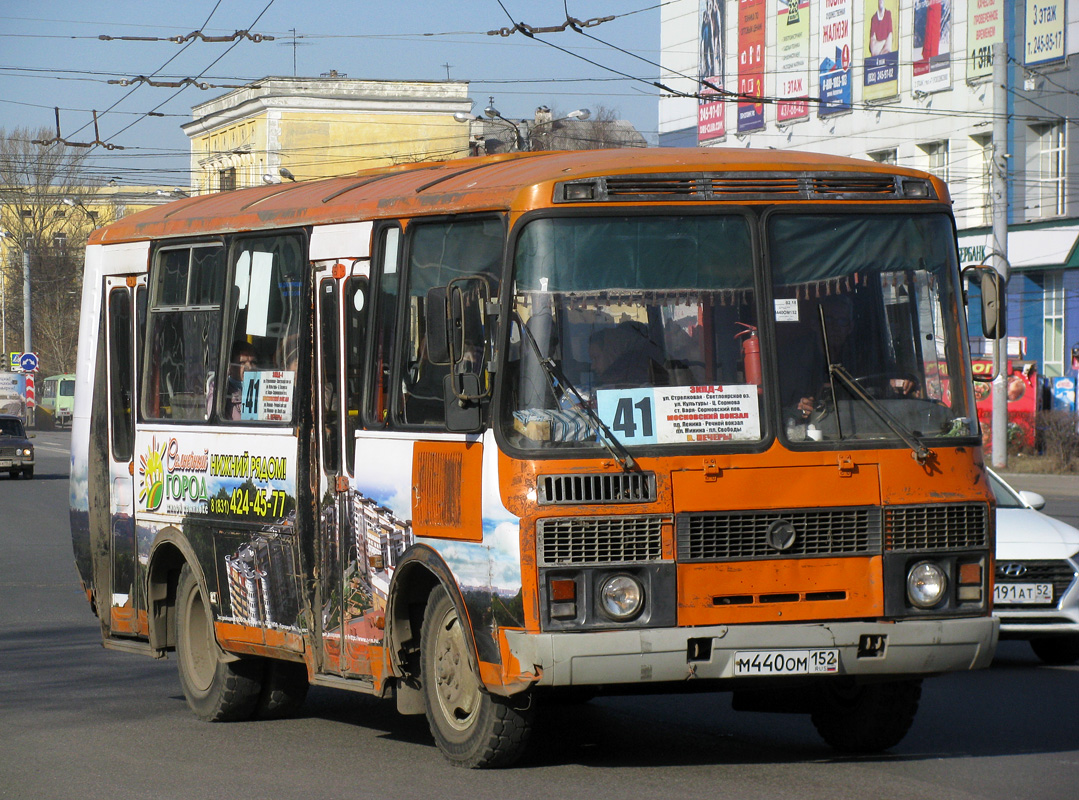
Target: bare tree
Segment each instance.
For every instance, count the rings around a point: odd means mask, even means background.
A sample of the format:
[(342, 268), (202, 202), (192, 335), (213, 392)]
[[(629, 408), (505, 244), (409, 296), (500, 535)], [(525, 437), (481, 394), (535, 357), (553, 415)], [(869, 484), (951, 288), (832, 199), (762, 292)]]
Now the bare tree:
[(60, 144), (42, 145), (33, 142), (51, 139), (50, 130), (17, 128), (11, 131), (0, 129), (0, 227), (6, 239), (0, 277), (3, 282), (4, 317), (8, 350), (23, 350), (23, 270), (28, 265), (30, 278), (32, 349), (38, 353), (42, 375), (73, 371), (75, 364), (84, 249), (91, 229), (106, 222), (109, 207), (93, 201), (101, 186), (86, 177), (87, 149)]
[(628, 121), (619, 118), (617, 110), (600, 105), (585, 119), (570, 118), (556, 111), (547, 111), (544, 107), (538, 108), (532, 131), (533, 149), (570, 150), (593, 150), (597, 149), (643, 147), (647, 146), (645, 139)]

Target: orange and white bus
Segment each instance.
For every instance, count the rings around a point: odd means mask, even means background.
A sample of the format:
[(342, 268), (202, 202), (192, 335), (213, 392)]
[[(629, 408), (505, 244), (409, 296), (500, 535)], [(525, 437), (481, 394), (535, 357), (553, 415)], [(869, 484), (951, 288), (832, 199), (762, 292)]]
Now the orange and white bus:
[(133, 215), (94, 233), (87, 250), (72, 447), (71, 518), (77, 566), (108, 646), (161, 658), (174, 651), (187, 704), (205, 721), (275, 716), (296, 708), (311, 683), (392, 697), (402, 713), (426, 714), (439, 749), (456, 765), (504, 766), (521, 754), (538, 708), (560, 692), (731, 690), (737, 708), (808, 712), (825, 741), (844, 751), (878, 751), (900, 742), (916, 713), (922, 677), (988, 665), (998, 633), (990, 612), (994, 503), (982, 463), (954, 226), (946, 185), (926, 173), (868, 162), (770, 151), (650, 149), (506, 155), (403, 166), (338, 178), (199, 196)]

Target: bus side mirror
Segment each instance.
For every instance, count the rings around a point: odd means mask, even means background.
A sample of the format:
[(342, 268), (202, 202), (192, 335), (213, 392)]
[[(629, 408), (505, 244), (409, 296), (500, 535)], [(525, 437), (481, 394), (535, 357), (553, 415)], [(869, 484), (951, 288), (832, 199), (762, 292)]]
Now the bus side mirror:
[(990, 268), (981, 268), (980, 273), (982, 316), (982, 323), (983, 333), (986, 338), (997, 340), (1002, 339), (1006, 336), (1006, 285), (999, 272)]
[(980, 286), (982, 329), (984, 338), (996, 340), (1003, 339), (1006, 335), (1006, 285), (999, 272), (992, 268), (979, 265), (973, 265), (965, 268), (962, 272), (964, 280), (968, 278), (977, 278)]

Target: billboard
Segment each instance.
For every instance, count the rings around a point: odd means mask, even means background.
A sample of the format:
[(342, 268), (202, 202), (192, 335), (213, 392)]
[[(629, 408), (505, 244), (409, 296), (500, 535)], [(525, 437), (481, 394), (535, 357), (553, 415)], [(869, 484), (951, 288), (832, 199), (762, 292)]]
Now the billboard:
[(972, 81), (991, 76), (993, 67), (992, 49), (994, 44), (1004, 42), (1004, 0), (967, 0), (971, 7), (967, 29), (968, 43), (967, 81)]
[(1026, 0), (1024, 58), (1024, 64), (1030, 66), (1065, 59), (1065, 0)]
[(949, 89), (951, 85), (951, 42), (952, 0), (914, 0), (913, 61), (912, 91), (930, 93)]
[(853, 13), (852, 0), (823, 0), (819, 26), (819, 58), (818, 63), (820, 103), (818, 111), (820, 117), (851, 110), (851, 52)]
[(808, 117), (809, 72), (810, 54), (810, 0), (778, 0), (777, 17), (777, 45), (776, 49), (777, 95), (776, 115), (778, 124)]
[(865, 0), (865, 21), (863, 37), (864, 54), (863, 77), (863, 99), (869, 101), (892, 97), (898, 94), (899, 39), (898, 35), (899, 5), (898, 0)]
[[(700, 0), (699, 11), (699, 25), (700, 31), (698, 61), (698, 74), (702, 82), (706, 81), (716, 87), (724, 88), (724, 55), (725, 5), (723, 0)], [(701, 97), (698, 101), (698, 145), (725, 137), (725, 103), (715, 89), (703, 85), (698, 89)], [(705, 99), (715, 95), (715, 100)]]
[[(766, 9), (764, 0), (738, 0), (738, 93), (756, 98), (763, 98), (764, 57)], [(742, 133), (760, 130), (765, 126), (763, 100), (739, 100), (738, 106), (737, 131)]]

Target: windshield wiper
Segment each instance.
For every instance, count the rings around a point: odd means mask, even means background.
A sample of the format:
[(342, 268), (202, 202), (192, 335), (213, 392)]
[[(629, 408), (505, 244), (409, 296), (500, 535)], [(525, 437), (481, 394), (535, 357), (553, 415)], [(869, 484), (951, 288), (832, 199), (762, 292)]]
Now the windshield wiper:
[(543, 355), (532, 333), (524, 324), (519, 324), (547, 377), (555, 398), (569, 390), (576, 399), (577, 405), (596, 426), (600, 434), (597, 439), (612, 456), (625, 473), (638, 469), (635, 459), (604, 422), (552, 359)]
[(912, 451), (912, 456), (920, 465), (924, 465), (932, 453), (915, 434), (911, 431), (874, 398), (866, 392), (856, 378), (840, 364), (832, 362), (823, 308), (820, 308), (821, 327), (834, 407), (835, 411), (838, 435), (842, 440), (842, 430), (840, 426), (840, 415), (834, 378), (838, 377), (851, 393), (866, 404)]

